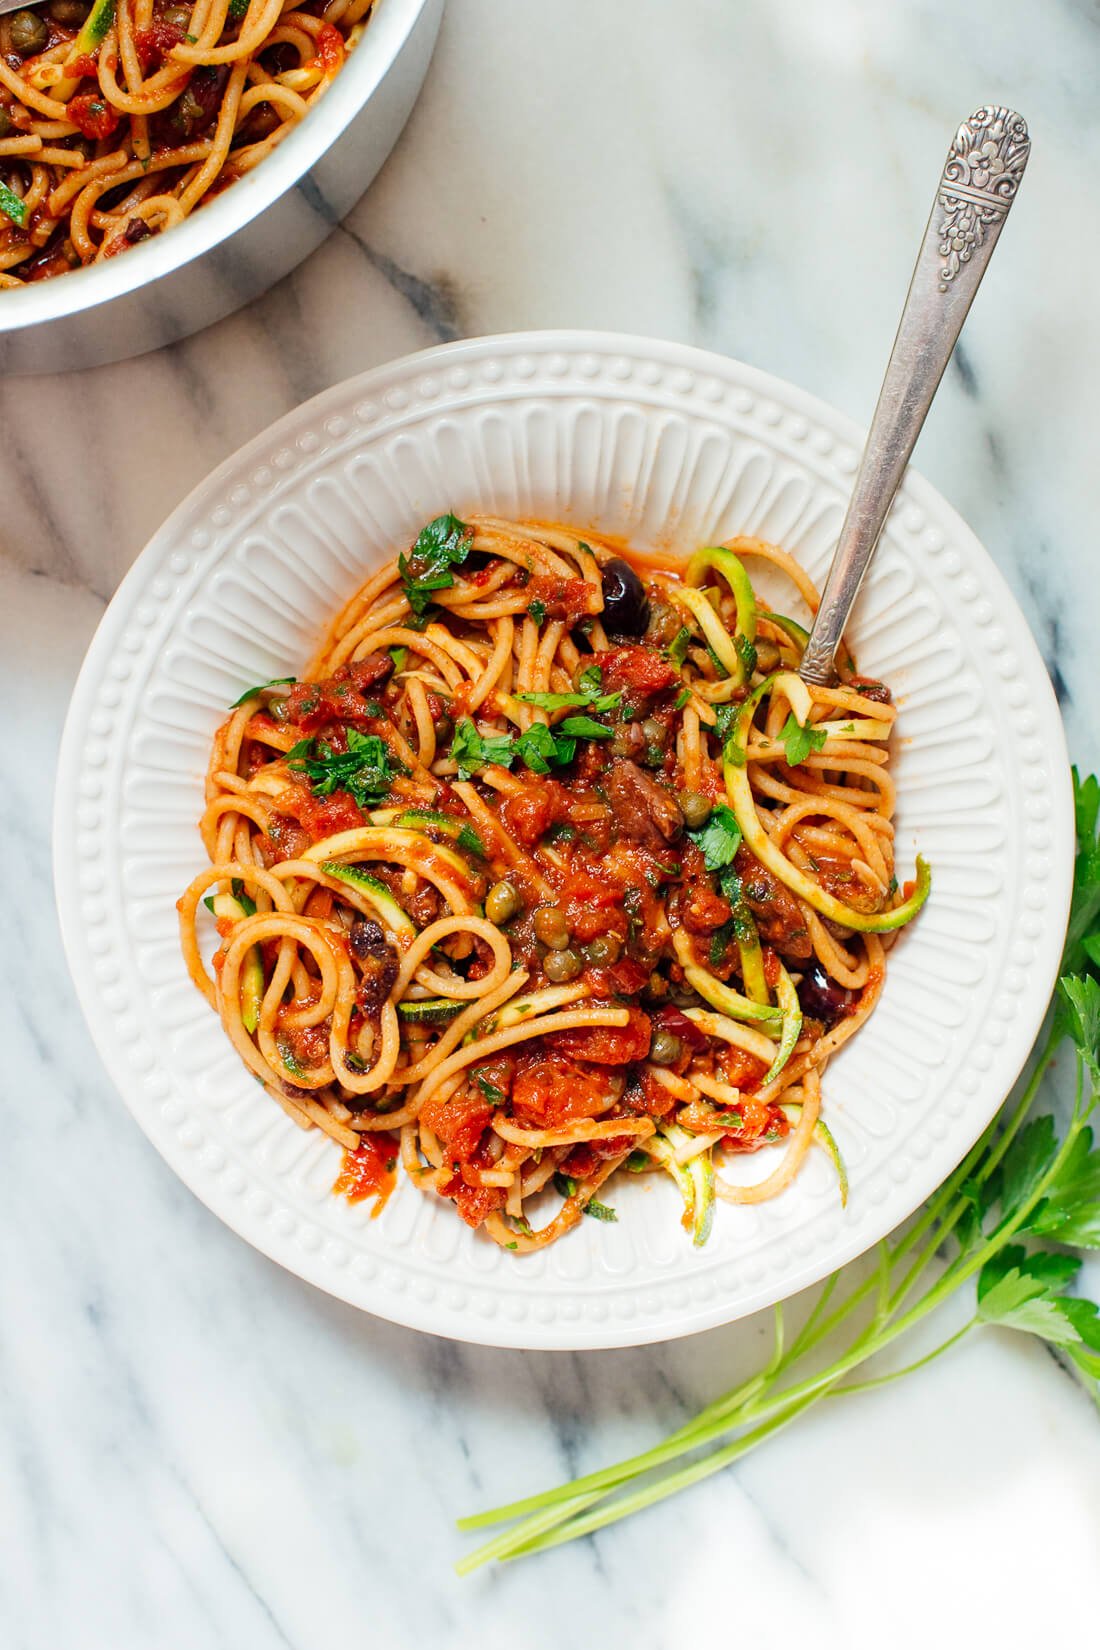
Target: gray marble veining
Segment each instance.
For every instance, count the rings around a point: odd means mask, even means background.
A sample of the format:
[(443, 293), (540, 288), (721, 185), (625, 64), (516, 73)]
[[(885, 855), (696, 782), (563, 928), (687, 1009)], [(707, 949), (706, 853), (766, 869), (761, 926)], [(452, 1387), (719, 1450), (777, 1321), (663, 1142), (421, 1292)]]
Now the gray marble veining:
[(513, 1354), (447, 1345), (359, 1315), (270, 1266), (203, 1210), (146, 1145), (99, 1068), (67, 981), (52, 911), (48, 847), (51, 775), (66, 698), (101, 608), (148, 535), (209, 468), (291, 406), (354, 371), (443, 338), (523, 326), (580, 324), (667, 335), (727, 351), (795, 380), (864, 421), (870, 412), (944, 137), (971, 106), (999, 97), (1025, 112), (1036, 144), (1026, 184), (917, 454), (917, 464), (957, 506), (998, 560), (1026, 613), (1058, 685), (1075, 761), (1100, 765), (1091, 694), (1100, 608), (1094, 563), (1100, 493), (1094, 385), (1100, 322), (1088, 280), (1100, 254), (1099, 130), (1094, 121), (1100, 14), (1086, 4), (844, 0), (686, 0), (562, 0), (553, 8), (451, 0), (423, 99), (390, 162), (343, 229), (260, 304), (167, 352), (94, 372), (0, 384), (5, 489), (0, 524), (0, 663), (8, 718), (0, 820), (8, 879), (0, 1015), (8, 1120), (0, 1163), (0, 1641), (7, 1650), (286, 1650), (343, 1644), (555, 1647), (572, 1637), (655, 1650), (692, 1640), (913, 1648), (994, 1628), (1009, 1644), (1074, 1635), (1078, 1606), (1046, 1578), (1090, 1573), (1100, 1539), (1100, 1432), (1078, 1390), (1044, 1351), (992, 1332), (899, 1386), (823, 1408), (742, 1465), (596, 1541), (458, 1583), (453, 1517), (644, 1446), (761, 1357), (767, 1326), (756, 1320), (666, 1347), (578, 1356)]

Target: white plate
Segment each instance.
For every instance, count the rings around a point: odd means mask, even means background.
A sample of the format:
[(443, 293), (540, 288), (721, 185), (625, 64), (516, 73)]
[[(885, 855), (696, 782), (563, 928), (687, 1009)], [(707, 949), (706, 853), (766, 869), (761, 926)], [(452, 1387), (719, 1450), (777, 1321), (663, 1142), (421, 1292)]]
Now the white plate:
[(851, 1168), (847, 1211), (820, 1152), (786, 1195), (760, 1208), (719, 1207), (710, 1244), (696, 1252), (679, 1226), (676, 1188), (646, 1180), (615, 1184), (618, 1224), (588, 1222), (549, 1251), (518, 1259), (467, 1230), (451, 1209), (403, 1182), (379, 1219), (329, 1194), (339, 1152), (319, 1134), (303, 1135), (254, 1084), (186, 974), (178, 947), (174, 900), (205, 861), (196, 828), (210, 736), (243, 686), (301, 668), (324, 621), (378, 564), (442, 509), (552, 518), (627, 535), (633, 544), (693, 547), (745, 532), (784, 544), (821, 580), (857, 463), (859, 434), (846, 420), (799, 390), (743, 365), (676, 345), (565, 331), (491, 338), (435, 349), (360, 376), (306, 404), (229, 460), (182, 504), (139, 557), (99, 626), (75, 690), (62, 745), (55, 817), (55, 879), (66, 950), (82, 1006), (106, 1067), (148, 1137), (191, 1189), (243, 1238), (297, 1274), (351, 1303), (415, 1328), (487, 1344), (561, 1349), (631, 1344), (677, 1336), (734, 1319), (797, 1291), (861, 1252), (905, 1218), (954, 1167), (1002, 1102), (1030, 1049), (1055, 975), (1069, 902), (1073, 812), (1062, 726), (1040, 657), (1004, 582), (971, 532), (926, 482), (909, 474), (862, 596), (853, 635), (862, 669), (885, 675), (900, 696), (898, 867), (907, 876), (918, 843), (935, 869), (932, 900), (892, 953), (884, 997), (868, 1026), (828, 1068), (825, 1110)]

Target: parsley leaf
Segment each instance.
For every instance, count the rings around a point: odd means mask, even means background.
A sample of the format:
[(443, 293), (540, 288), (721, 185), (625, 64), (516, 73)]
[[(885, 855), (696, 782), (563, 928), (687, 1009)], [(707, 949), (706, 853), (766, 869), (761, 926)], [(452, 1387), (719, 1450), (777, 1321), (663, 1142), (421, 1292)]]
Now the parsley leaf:
[(779, 737), (785, 746), (787, 763), (791, 766), (800, 765), (813, 752), (820, 751), (826, 743), (827, 733), (812, 726), (799, 723), (792, 712), (780, 732)]
[(742, 840), (741, 829), (731, 809), (726, 804), (719, 804), (712, 812), (705, 825), (696, 830), (688, 832), (689, 838), (703, 854), (705, 864), (708, 870), (716, 871), (732, 864)]
[(549, 773), (551, 765), (559, 765), (571, 760), (575, 750), (575, 740), (567, 737), (559, 739), (549, 727), (541, 723), (534, 723), (516, 739), (515, 754), (532, 771), (539, 774)]
[(28, 209), (23, 199), (5, 184), (0, 181), (0, 212), (4, 213), (16, 226), (22, 228), (26, 227), (28, 220)]
[(594, 1199), (590, 1199), (584, 1206), (584, 1214), (606, 1222), (617, 1222), (618, 1217), (616, 1212), (613, 1208)]
[(602, 684), (603, 674), (600, 666), (594, 664), (585, 668), (578, 680), (578, 689), (597, 696), (602, 690)]
[(472, 544), (472, 530), (452, 514), (438, 516), (421, 531), (409, 555), (401, 554), (398, 563), (403, 589), (414, 614), (421, 617), (430, 604), (434, 593), (454, 586), (452, 567), (465, 561)]
[(527, 609), (528, 614), (539, 627), (546, 619), (546, 604), (541, 600), (537, 598), (532, 600)]
[(449, 756), (458, 764), (458, 778), (468, 780), (477, 770), (486, 765), (493, 764), (510, 767), (516, 754), (512, 739), (508, 735), (482, 737), (471, 719), (463, 718), (457, 724)]
[(505, 1097), (504, 1092), (488, 1078), (482, 1070), (475, 1070), (473, 1074), (477, 1086), (486, 1099), (493, 1105), (503, 1104)]
[[(978, 1317), (983, 1321), (1035, 1334), (1054, 1344), (1065, 1346), (1087, 1343), (1087, 1335), (1094, 1332), (1100, 1341), (1100, 1326), (1096, 1326), (1096, 1308), (1091, 1303), (1061, 1298), (1082, 1264), (1077, 1258), (1042, 1251), (1028, 1256), (1022, 1246), (1009, 1244), (997, 1252), (984, 1266), (977, 1281)], [(1081, 1320), (1080, 1329), (1074, 1318)]]
[(268, 689), (276, 686), (289, 685), (296, 682), (296, 678), (292, 676), (285, 678), (272, 679), (264, 683), (253, 686), (244, 691), (228, 708), (233, 709), (238, 708), (250, 699), (258, 696)]
[(555, 735), (560, 734), (591, 739), (608, 739), (613, 737), (612, 730), (590, 716), (578, 715), (564, 718), (553, 731)]
[(559, 693), (522, 693), (515, 696), (520, 700), (550, 711), (562, 708), (575, 707), (590, 708), (598, 712), (605, 712), (619, 707), (622, 696), (621, 690), (602, 696), (597, 689), (595, 693), (587, 690)]
[(1087, 937), (1093, 935), (1100, 920), (1100, 841), (1097, 834), (1100, 817), (1100, 782), (1094, 774), (1082, 780), (1074, 767), (1073, 774), (1077, 844), (1071, 912), (1062, 964), (1062, 973), (1083, 973), (1089, 960), (1096, 961), (1095, 954), (1087, 943)]
[(574, 1196), (578, 1188), (578, 1181), (573, 1177), (557, 1171), (553, 1178), (553, 1185), (562, 1197), (566, 1198)]
[(1008, 1213), (1017, 1208), (1028, 1198), (1051, 1164), (1058, 1148), (1053, 1118), (1047, 1114), (1031, 1121), (1014, 1139), (1006, 1154), (1001, 1167), (1000, 1197), (1003, 1210)]
[(1092, 1150), (1093, 1132), (1086, 1126), (1075, 1141), (1065, 1161), (1047, 1188), (1047, 1195), (1038, 1205), (1027, 1222), (1025, 1229), (1036, 1235), (1044, 1236), (1066, 1244), (1084, 1248), (1100, 1248), (1100, 1149)]
[(322, 741), (311, 739), (301, 740), (287, 754), (287, 768), (305, 774), (316, 796), (329, 796), (339, 789), (347, 790), (360, 807), (370, 808), (387, 796), (397, 775), (407, 771), (393, 755), (383, 739), (377, 735), (365, 735), (352, 728), (348, 728), (346, 753), (334, 751)]

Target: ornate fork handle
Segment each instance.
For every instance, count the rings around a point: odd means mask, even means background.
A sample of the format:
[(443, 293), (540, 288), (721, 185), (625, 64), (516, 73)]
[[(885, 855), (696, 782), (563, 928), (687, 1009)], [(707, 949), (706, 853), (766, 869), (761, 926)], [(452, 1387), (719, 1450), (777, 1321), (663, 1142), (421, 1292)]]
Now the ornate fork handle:
[(959, 127), (944, 167), (908, 293), (854, 487), (800, 671), (806, 682), (824, 686), (835, 678), (834, 657), (856, 595), (916, 441), (1019, 186), (1031, 150), (1026, 122), (1018, 113), (1003, 107), (982, 107)]

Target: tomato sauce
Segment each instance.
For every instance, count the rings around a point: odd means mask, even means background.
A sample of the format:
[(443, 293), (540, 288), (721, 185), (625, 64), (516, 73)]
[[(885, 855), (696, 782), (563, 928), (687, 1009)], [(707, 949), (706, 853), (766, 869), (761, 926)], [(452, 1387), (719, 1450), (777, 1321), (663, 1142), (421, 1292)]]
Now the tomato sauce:
[(351, 1203), (358, 1203), (370, 1197), (377, 1199), (370, 1217), (378, 1216), (395, 1187), (399, 1146), (391, 1134), (363, 1133), (356, 1149), (344, 1151), (341, 1170), (333, 1186), (333, 1191), (344, 1196)]

